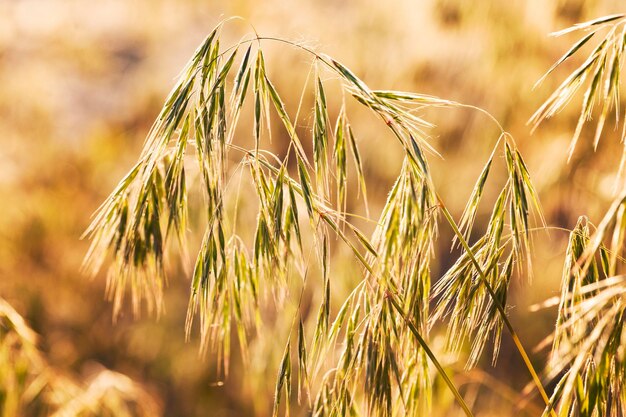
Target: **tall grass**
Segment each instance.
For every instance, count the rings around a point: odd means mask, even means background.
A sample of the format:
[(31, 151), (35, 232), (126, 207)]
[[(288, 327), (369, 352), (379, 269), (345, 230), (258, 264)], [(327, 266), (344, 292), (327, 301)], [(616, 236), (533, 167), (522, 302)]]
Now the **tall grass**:
[(8, 302), (0, 297), (0, 416), (5, 417), (46, 415), (56, 417), (105, 416), (111, 415), (122, 416), (152, 417), (161, 415), (160, 405), (143, 387), (125, 375), (100, 368), (84, 381), (79, 380), (50, 365), (44, 353), (39, 350), (37, 336), (21, 316)]
[[(599, 416), (618, 416), (626, 414), (626, 335), (624, 331), (626, 292), (623, 252), (626, 227), (624, 215), (626, 200), (626, 184), (624, 180), (625, 151), (618, 167), (615, 167), (615, 184), (612, 202), (598, 226), (593, 226), (585, 216), (581, 216), (570, 236), (564, 267), (561, 296), (552, 302), (558, 303), (558, 316), (552, 340), (552, 350), (547, 377), (558, 381), (551, 402), (558, 405), (562, 415)], [(572, 32), (582, 32), (586, 34), (550, 68), (546, 76), (595, 37), (598, 41), (584, 63), (571, 73), (529, 120), (536, 125), (545, 119), (554, 115), (567, 104), (573, 95), (583, 88), (583, 101), (578, 123), (569, 148), (570, 159), (583, 132), (583, 125), (593, 117), (595, 105), (600, 108), (593, 137), (593, 149), (597, 148), (608, 116), (614, 112), (616, 129), (622, 123), (621, 144), (626, 147), (626, 125), (620, 112), (620, 76), (626, 44), (626, 14), (615, 14), (579, 24), (554, 34), (558, 36)]]
[[(192, 273), (186, 330), (188, 337), (199, 320), (201, 350), (213, 352), (227, 373), (233, 333), (245, 359), (251, 338), (264, 336), (261, 303), (272, 298), (277, 309), (295, 299), (296, 307), (277, 372), (273, 414), (288, 413), (293, 406), (305, 409), (317, 416), (370, 415), (428, 415), (432, 407), (433, 379), (443, 381), (466, 416), (473, 414), (430, 339), (431, 329), (441, 323), (447, 328), (445, 351), (457, 354), (469, 345), (468, 369), (476, 366), (489, 345), (496, 363), (504, 329), (529, 370), (529, 378), (545, 402), (545, 415), (624, 415), (625, 335), (622, 331), (625, 287), (620, 272), (626, 198), (620, 194), (597, 229), (582, 219), (572, 232), (566, 260), (550, 368), (543, 374), (536, 371), (508, 316), (510, 282), (531, 276), (532, 230), (545, 226), (531, 175), (513, 137), (484, 110), (440, 98), (408, 92), (372, 89), (341, 62), (299, 44), (255, 34), (227, 48), (220, 44), (223, 22), (202, 42), (182, 72), (149, 133), (139, 160), (100, 208), (86, 233), (93, 241), (84, 266), (96, 271), (111, 257), (107, 289), (117, 316), (128, 288), (135, 313), (145, 302), (149, 311), (162, 312), (166, 257), (174, 239), (186, 254), (189, 203), (195, 187), (201, 191), (205, 230)], [(426, 109), (443, 110), (459, 107), (486, 114), (501, 132), (475, 183), (461, 218), (456, 221), (438, 192), (429, 161), (439, 156), (428, 134), (433, 126), (421, 116)], [(575, 53), (602, 28), (608, 32), (586, 63), (564, 82), (532, 118), (534, 124), (555, 114), (591, 76), (579, 122), (570, 149), (571, 154), (597, 94), (603, 106), (593, 144), (598, 144), (605, 120), (612, 107), (619, 121), (619, 73), (624, 45), (623, 18), (620, 14), (575, 26), (576, 30), (591, 30), (548, 73)], [(367, 176), (363, 168), (359, 139), (350, 121), (357, 105), (374, 115), (387, 130), (385, 141), (396, 141), (404, 151), (403, 163), (377, 219), (347, 210), (347, 193), (358, 186), (367, 213)], [(306, 56), (311, 66), (298, 109), (289, 109), (272, 79), (263, 48), (272, 42)], [(362, 272), (350, 294), (333, 306), (333, 254), (341, 246), (348, 249)], [(439, 279), (430, 274), (440, 228), (451, 228), (454, 238), (450, 243), (457, 260)], [(306, 313), (303, 299), (310, 284), (322, 290), (316, 314)], [(283, 134), (289, 141), (285, 152), (272, 152), (271, 137)], [(474, 226), (478, 212), (489, 206), (491, 215), (486, 230)], [(254, 195), (242, 195), (236, 182), (248, 179)], [(253, 119), (253, 131), (245, 132), (238, 126), (241, 116)], [(303, 113), (310, 114), (308, 129), (301, 129), (298, 120)], [(543, 384), (554, 379), (559, 382), (550, 397)], [(485, 197), (488, 186), (497, 190), (495, 201)], [(254, 233), (248, 236), (242, 228), (254, 221)], [(370, 234), (363, 225), (375, 224)]]

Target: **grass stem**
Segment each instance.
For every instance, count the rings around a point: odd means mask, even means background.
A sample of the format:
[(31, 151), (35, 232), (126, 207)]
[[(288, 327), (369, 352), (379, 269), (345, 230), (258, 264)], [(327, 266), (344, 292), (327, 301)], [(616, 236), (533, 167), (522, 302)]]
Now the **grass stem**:
[(507, 316), (504, 308), (498, 299), (484, 272), (481, 267), (464, 237), (446, 206), (439, 195), (437, 195), (439, 206), (446, 219), (452, 228), (459, 241), (467, 253), (478, 272), (481, 279), (501, 316), (503, 321), (509, 332), (515, 345), (521, 356), (534, 382), (552, 417), (557, 417), (546, 391), (519, 338)]
[(409, 329), (428, 356), (438, 371), (440, 375), (448, 387), (463, 410), (466, 416), (473, 417), (473, 414), (469, 407), (466, 403), (458, 390), (424, 339), (423, 339), (414, 323), (406, 314), (396, 299), (396, 295), (387, 290), (386, 294), (386, 298), (395, 309), (403, 318)]

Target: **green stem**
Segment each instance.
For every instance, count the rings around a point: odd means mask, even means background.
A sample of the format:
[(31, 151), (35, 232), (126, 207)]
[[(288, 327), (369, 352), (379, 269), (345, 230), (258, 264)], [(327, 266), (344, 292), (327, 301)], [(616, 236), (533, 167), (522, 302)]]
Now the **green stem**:
[(505, 309), (500, 302), (481, 267), (464, 237), (450, 213), (439, 195), (437, 195), (438, 202), (444, 216), (452, 228), (455, 234), (476, 268), (481, 279), (501, 316), (504, 323), (511, 335), (512, 339), (524, 362), (540, 394), (552, 416), (557, 417), (553, 407), (543, 385), (526, 352), (519, 338), (507, 316)]
[[(473, 414), (456, 387), (426, 342), (420, 334), (415, 324), (411, 321), (403, 310), (396, 298), (397, 296), (390, 291), (386, 289), (386, 297), (397, 311), (402, 317), (419, 344), (424, 350), (435, 366), (437, 370), (449, 388), (463, 410), (468, 417), (473, 417)], [(342, 240), (350, 246), (361, 263), (372, 276), (375, 276), (373, 268), (360, 253), (349, 241), (345, 235), (334, 223), (329, 221), (328, 217), (324, 214), (320, 213), (321, 218), (335, 231)]]
[(456, 387), (425, 341), (420, 334), (416, 326), (410, 318), (406, 314), (396, 299), (396, 295), (387, 290), (386, 297), (390, 303), (403, 318), (409, 329), (428, 356), (451, 391), (467, 417), (473, 417), (473, 414)]

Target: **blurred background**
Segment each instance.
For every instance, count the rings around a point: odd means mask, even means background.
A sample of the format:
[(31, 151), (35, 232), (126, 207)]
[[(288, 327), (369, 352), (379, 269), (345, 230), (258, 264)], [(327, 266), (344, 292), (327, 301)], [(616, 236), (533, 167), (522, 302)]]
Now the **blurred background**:
[[(235, 42), (254, 27), (262, 36), (274, 36), (304, 42), (344, 63), (373, 88), (415, 91), (482, 107), (492, 113), (517, 140), (538, 189), (548, 225), (572, 229), (581, 213), (597, 223), (608, 204), (621, 151), (618, 133), (608, 128), (596, 153), (588, 140), (582, 140), (569, 164), (565, 153), (578, 118), (580, 97), (554, 120), (546, 122), (532, 136), (526, 120), (583, 56), (574, 59), (533, 91), (533, 84), (578, 39), (576, 34), (553, 39), (549, 33), (598, 16), (624, 11), (618, 1), (586, 0), (488, 0), (477, 2), (454, 0), (341, 1), (337, 0), (122, 1), (0, 0), (0, 296), (9, 302), (39, 335), (39, 348), (52, 366), (81, 380), (100, 366), (130, 376), (157, 400), (167, 416), (266, 416), (270, 411), (277, 367), (269, 358), (246, 375), (236, 365), (226, 381), (218, 378), (211, 356), (199, 360), (197, 334), (187, 344), (183, 333), (190, 279), (174, 265), (165, 299), (166, 314), (159, 319), (143, 316), (135, 319), (127, 305), (117, 323), (112, 323), (112, 305), (104, 299), (105, 274), (90, 279), (79, 271), (89, 243), (80, 239), (90, 217), (138, 157), (144, 139), (179, 71), (197, 46), (221, 19), (235, 15), (245, 18), (226, 27), (223, 40)], [(497, 139), (498, 129), (480, 113), (468, 110), (436, 110), (425, 115), (438, 126), (429, 134), (444, 158), (432, 161), (438, 188), (454, 214), (459, 217), (476, 178)], [(531, 349), (550, 333), (555, 319), (552, 309), (530, 314), (528, 306), (558, 293), (567, 233), (557, 230), (536, 232), (533, 282), (520, 280), (511, 286), (511, 316), (523, 342)], [(491, 368), (488, 354), (481, 371), (458, 376), (457, 381), (477, 396), (479, 415), (509, 415), (529, 377), (506, 335), (498, 364)], [(381, 206), (400, 165), (400, 152), (369, 132), (367, 126), (359, 126), (363, 141), (361, 149), (373, 207)], [(273, 55), (267, 66), (287, 103), (298, 103), (300, 88), (288, 89), (294, 75), (284, 70), (309, 58), (291, 52)], [(449, 265), (450, 231), (442, 230), (438, 271)], [(536, 355), (537, 366), (542, 367), (545, 351)], [(272, 346), (281, 354), (283, 344)], [(489, 220), (485, 211), (478, 221)]]

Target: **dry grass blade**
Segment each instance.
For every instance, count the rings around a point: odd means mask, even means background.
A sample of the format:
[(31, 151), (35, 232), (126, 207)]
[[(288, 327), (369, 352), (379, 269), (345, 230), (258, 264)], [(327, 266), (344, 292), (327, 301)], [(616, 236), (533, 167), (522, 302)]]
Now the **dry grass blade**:
[[(335, 138), (335, 143), (333, 151), (336, 169), (337, 197), (338, 206), (344, 213), (346, 209), (347, 160), (346, 162), (346, 139), (349, 134), (347, 131), (347, 124), (345, 112), (345, 107), (342, 108), (337, 119), (334, 136)], [(358, 169), (362, 169), (360, 165)]]
[[(284, 389), (287, 402), (289, 402), (291, 394), (291, 360), (290, 356), (291, 352), (291, 343), (288, 341), (282, 358), (277, 378), (277, 381), (275, 391), (275, 396), (273, 412), (274, 417), (278, 416), (279, 412), (279, 407), (281, 402), (283, 391)], [(286, 415), (289, 415), (289, 403), (286, 406)]]
[(535, 84), (533, 88), (535, 88), (541, 84), (545, 79), (549, 75), (560, 65), (573, 55), (594, 36), (595, 32), (591, 32), (585, 36), (576, 43), (556, 62), (553, 65)]
[(314, 163), (317, 185), (318, 195), (325, 196), (329, 193), (328, 164), (328, 157), (329, 127), (329, 119), (326, 98), (323, 85), (319, 75), (316, 80), (313, 131), (313, 151)]
[(613, 22), (617, 20), (622, 19), (626, 16), (625, 14), (615, 14), (611, 15), (605, 16), (585, 22), (576, 24), (569, 28), (559, 31), (552, 33), (552, 36), (561, 36), (565, 34), (573, 31), (582, 30), (586, 30), (591, 28), (595, 26), (603, 25), (607, 23)]

